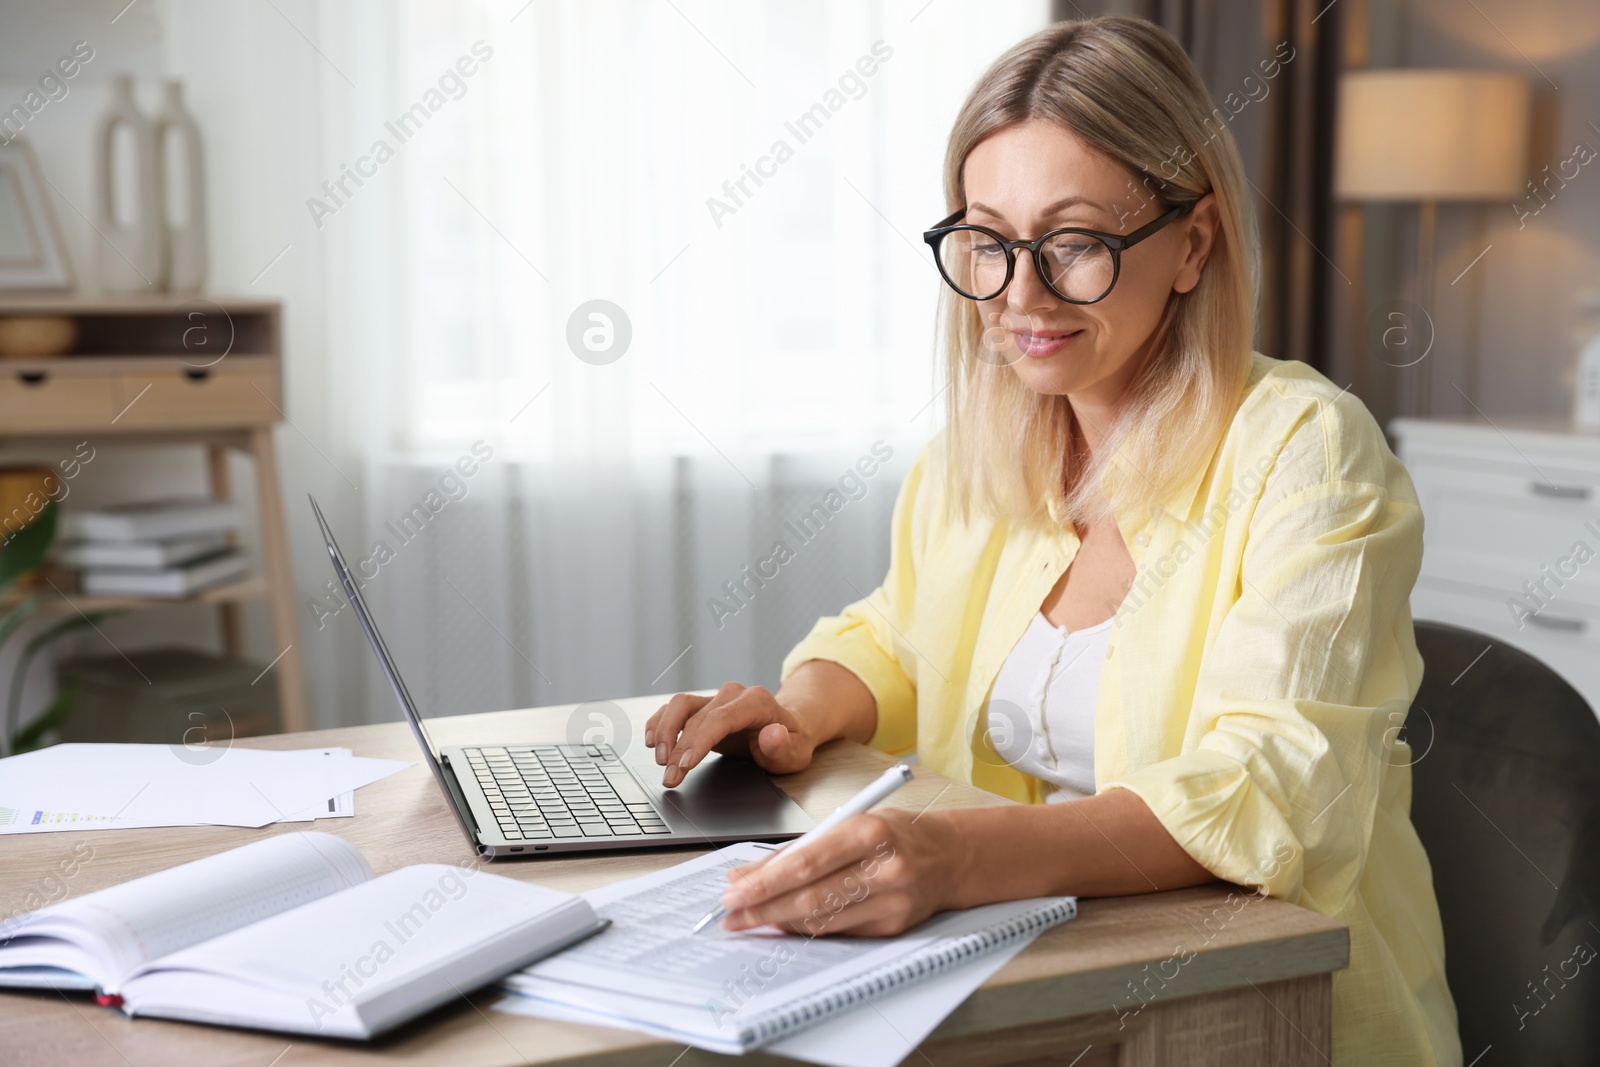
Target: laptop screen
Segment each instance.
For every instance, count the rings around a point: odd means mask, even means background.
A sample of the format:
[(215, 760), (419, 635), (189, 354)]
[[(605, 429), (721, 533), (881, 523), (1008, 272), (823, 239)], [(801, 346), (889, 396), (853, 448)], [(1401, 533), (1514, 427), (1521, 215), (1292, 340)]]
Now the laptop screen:
[(355, 612), (358, 619), (435, 778), (463, 830), (475, 847), (479, 847), (476, 836), (459, 809), (421, 717), (376, 626), (317, 502), (308, 495), (337, 577)]

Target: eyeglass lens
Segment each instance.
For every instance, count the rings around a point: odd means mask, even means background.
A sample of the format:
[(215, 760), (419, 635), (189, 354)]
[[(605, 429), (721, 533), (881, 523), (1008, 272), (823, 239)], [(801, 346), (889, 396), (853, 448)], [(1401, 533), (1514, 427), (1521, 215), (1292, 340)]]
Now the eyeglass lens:
[[(1099, 239), (1084, 234), (1064, 233), (1053, 236), (1040, 249), (1048, 282), (1061, 295), (1072, 300), (1090, 302), (1100, 299), (1108, 292), (1114, 282), (1115, 264), (1111, 249)], [(997, 296), (1006, 285), (1007, 259), (1005, 249), (991, 236), (979, 230), (959, 229), (946, 234), (939, 244), (938, 253), (943, 271), (957, 288), (970, 298), (984, 300)]]

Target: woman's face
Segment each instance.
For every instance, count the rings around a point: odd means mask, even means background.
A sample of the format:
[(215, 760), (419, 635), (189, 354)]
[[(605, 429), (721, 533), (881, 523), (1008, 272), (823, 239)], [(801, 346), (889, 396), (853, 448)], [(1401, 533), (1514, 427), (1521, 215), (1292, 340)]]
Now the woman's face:
[[(1012, 282), (997, 298), (977, 302), (985, 330), (983, 359), (1010, 364), (1024, 385), (1038, 393), (1070, 396), (1076, 408), (1114, 406), (1135, 374), (1171, 295), (1195, 288), (1218, 223), (1214, 197), (1207, 194), (1193, 210), (1121, 254), (1120, 274), (1109, 295), (1094, 304), (1076, 305), (1059, 298), (1040, 280), (1031, 256), (1019, 252)], [(964, 222), (992, 229), (1010, 239), (1033, 238), (1058, 227), (1072, 226), (1125, 235), (1156, 218), (1165, 209), (1133, 173), (1058, 125), (1032, 121), (998, 129), (968, 153), (963, 174), (968, 207)]]

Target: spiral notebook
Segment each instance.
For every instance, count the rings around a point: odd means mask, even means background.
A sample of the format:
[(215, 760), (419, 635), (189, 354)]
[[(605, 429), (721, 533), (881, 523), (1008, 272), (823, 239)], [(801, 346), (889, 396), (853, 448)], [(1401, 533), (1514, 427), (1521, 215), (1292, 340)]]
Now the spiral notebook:
[[(1077, 915), (1075, 897), (1036, 898), (941, 914), (898, 937), (884, 939), (787, 935), (772, 929), (732, 934), (715, 927), (691, 936), (693, 923), (716, 903), (726, 885), (728, 869), (770, 853), (772, 846), (745, 842), (653, 874), (586, 894), (599, 916), (610, 921), (609, 929), (564, 952), (508, 977), (501, 986), (522, 1000), (527, 1013), (636, 1029), (713, 1051), (739, 1053), (763, 1047), (993, 953), (1011, 948)], [(872, 892), (871, 871), (863, 871), (846, 892), (859, 898)], [(811, 928), (825, 935), (830, 918), (824, 909)]]

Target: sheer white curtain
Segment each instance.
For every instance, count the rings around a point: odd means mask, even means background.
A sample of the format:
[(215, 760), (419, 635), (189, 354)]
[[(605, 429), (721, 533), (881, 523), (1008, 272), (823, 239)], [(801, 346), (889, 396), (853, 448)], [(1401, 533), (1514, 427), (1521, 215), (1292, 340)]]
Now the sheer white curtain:
[[(729, 678), (774, 685), (781, 656), (815, 619), (876, 586), (887, 563), (887, 522), (902, 470), (938, 424), (932, 334), (939, 281), (919, 233), (944, 213), (939, 171), (950, 122), (971, 81), (1008, 45), (1046, 24), (1047, 3), (860, 2), (482, 2), (451, 5), (415, 1), (324, 10), (323, 32), (351, 44), (340, 78), (326, 79), (323, 144), (330, 184), (319, 213), (332, 289), (327, 330), (363, 471), (357, 479), (372, 600), (427, 712), (438, 714), (716, 685)], [(369, 717), (393, 717), (386, 691), (367, 685)]]

